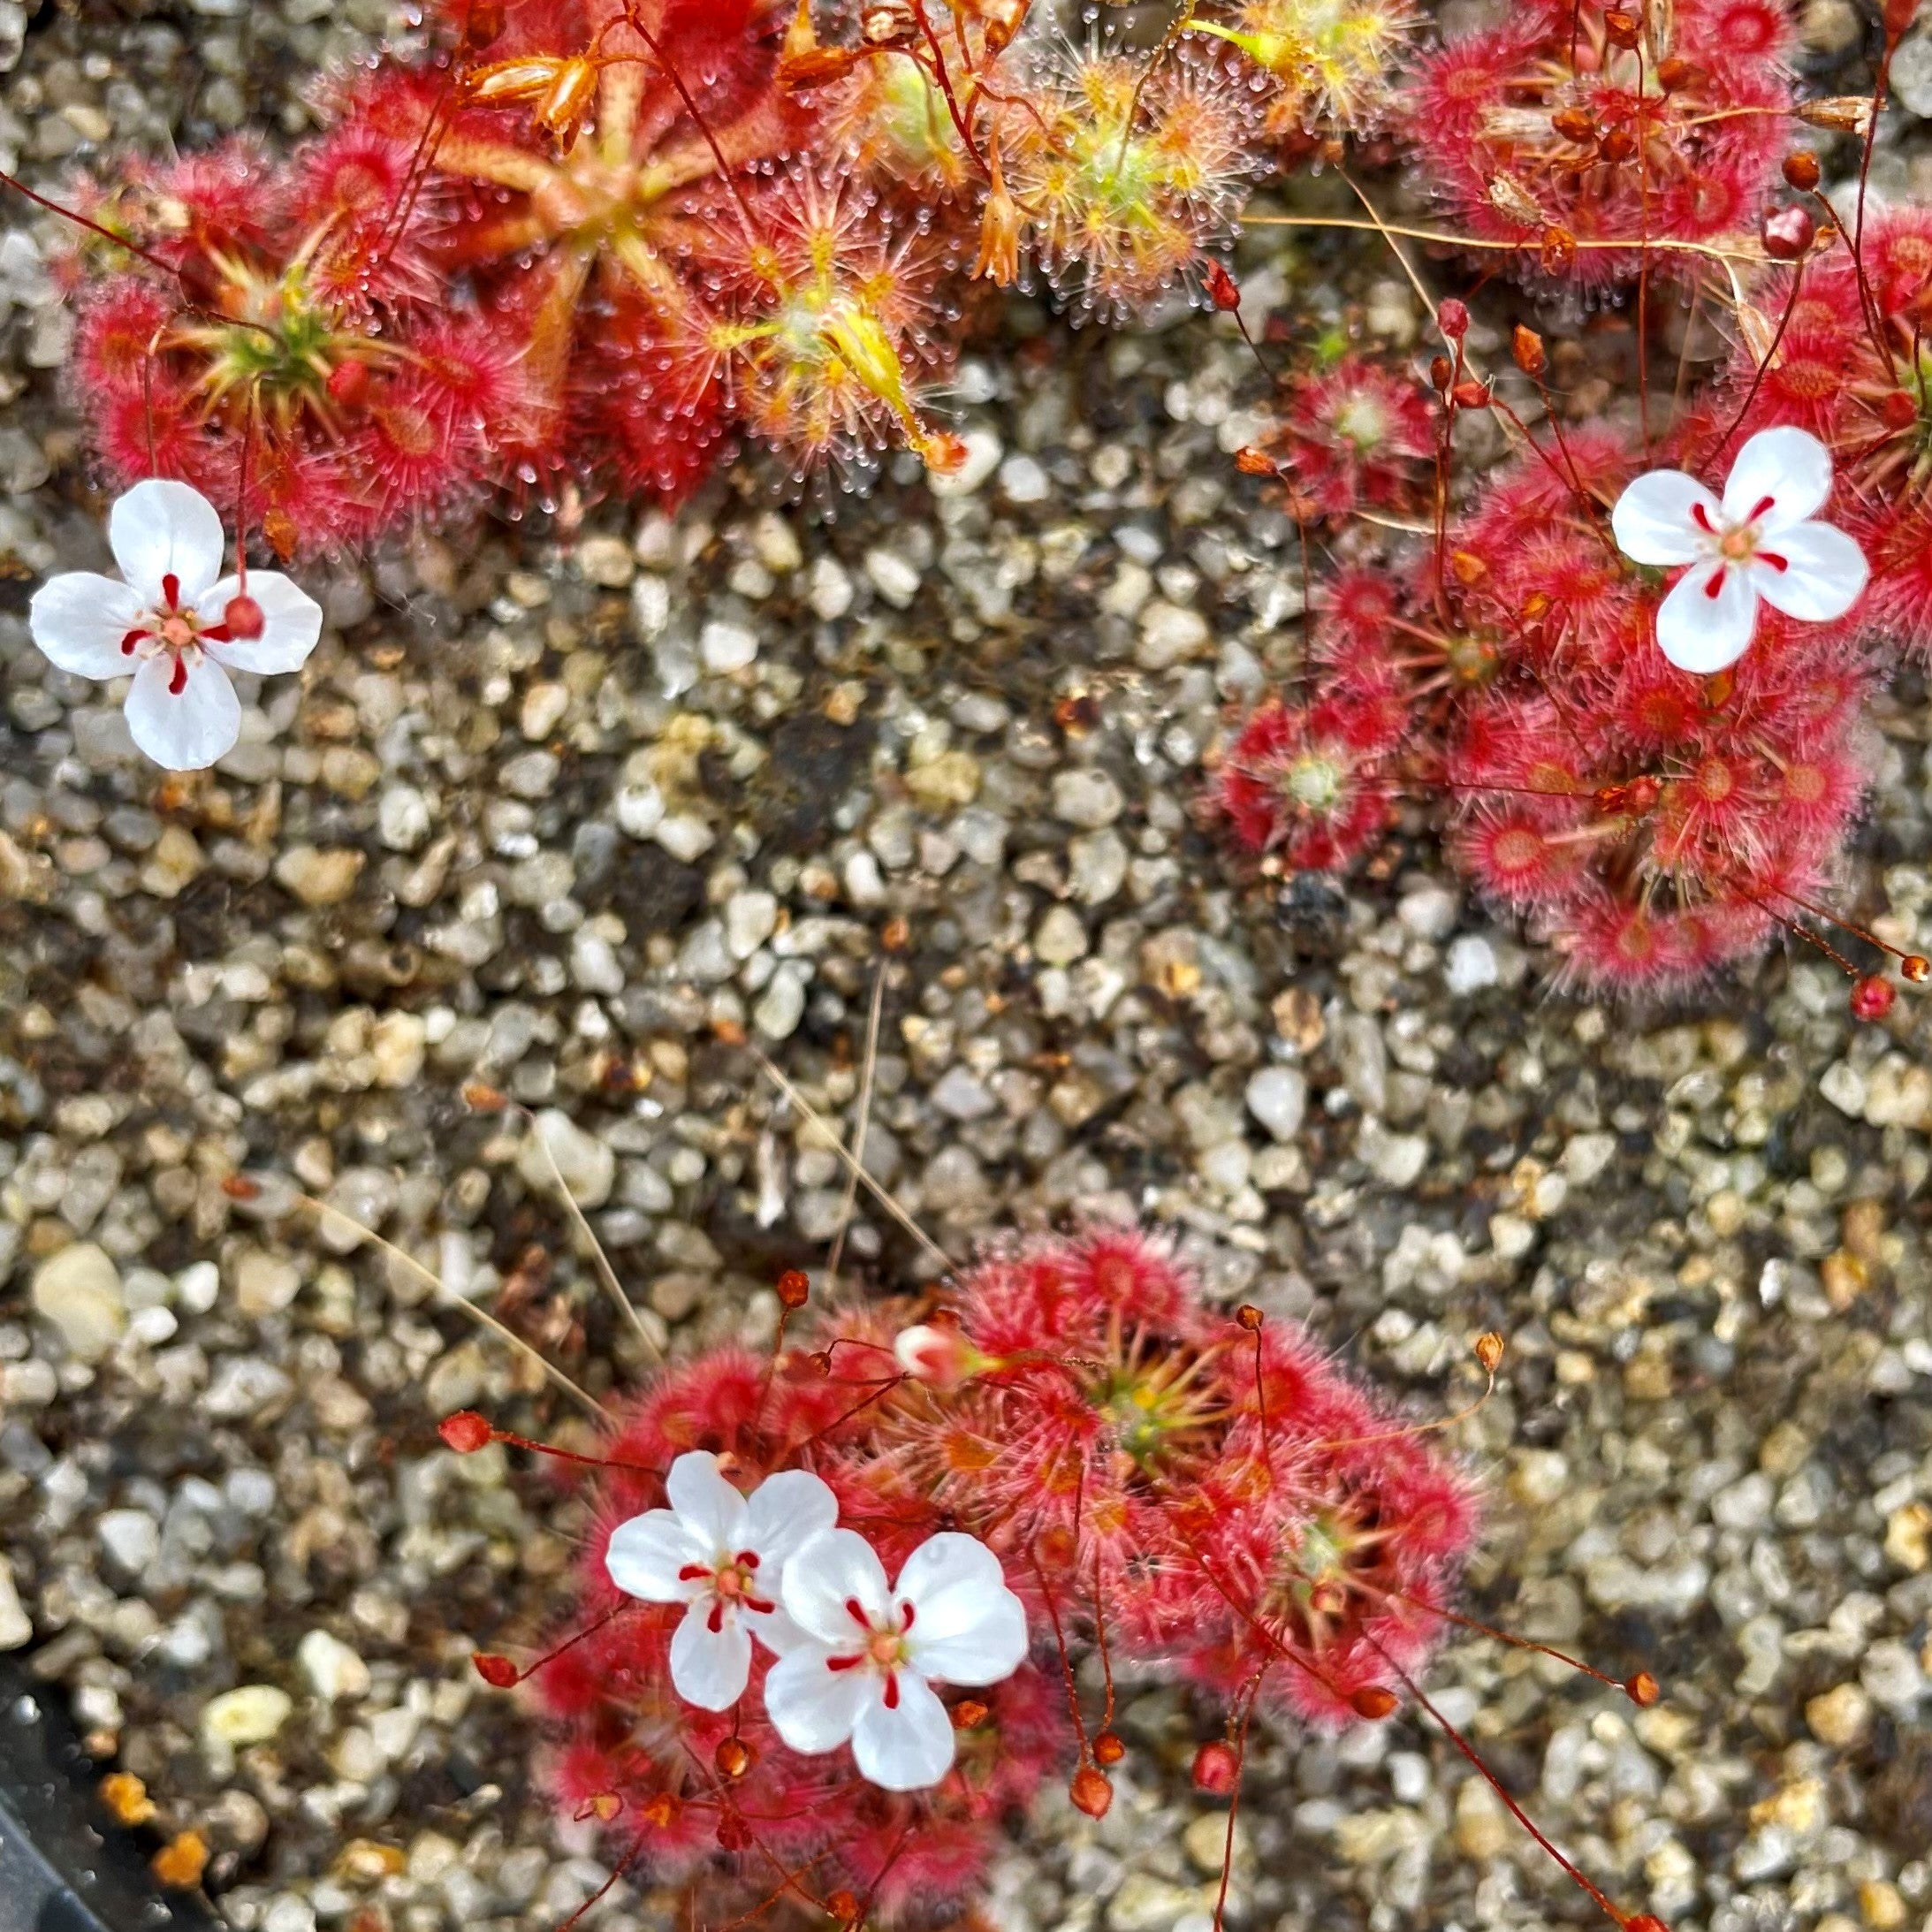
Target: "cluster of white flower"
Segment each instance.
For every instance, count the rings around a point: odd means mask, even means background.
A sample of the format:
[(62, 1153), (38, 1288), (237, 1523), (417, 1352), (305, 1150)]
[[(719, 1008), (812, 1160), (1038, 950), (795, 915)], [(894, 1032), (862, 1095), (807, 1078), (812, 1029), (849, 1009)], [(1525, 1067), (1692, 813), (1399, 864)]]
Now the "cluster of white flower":
[(765, 1711), (786, 1745), (804, 1754), (831, 1752), (849, 1742), (861, 1775), (886, 1790), (924, 1790), (943, 1779), (955, 1760), (954, 1726), (932, 1682), (982, 1688), (1011, 1676), (1028, 1653), (1026, 1618), (992, 1550), (972, 1536), (942, 1532), (914, 1549), (893, 1585), (864, 1538), (836, 1525), (837, 1500), (824, 1481), (804, 1471), (777, 1472), (746, 1496), (722, 1475), (714, 1456), (694, 1451), (677, 1457), (666, 1479), (668, 1505), (621, 1523), (609, 1539), (605, 1568), (618, 1588), (644, 1601), (688, 1606), (670, 1646), (671, 1682), (679, 1697), (708, 1710), (729, 1709), (747, 1692), (756, 1638), (777, 1658), (764, 1682)]

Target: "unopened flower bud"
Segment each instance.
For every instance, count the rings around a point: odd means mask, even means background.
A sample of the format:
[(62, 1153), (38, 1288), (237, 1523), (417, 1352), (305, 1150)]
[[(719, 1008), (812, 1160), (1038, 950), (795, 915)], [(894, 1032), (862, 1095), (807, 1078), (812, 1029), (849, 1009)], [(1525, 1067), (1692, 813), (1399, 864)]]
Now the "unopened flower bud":
[(1909, 982), (1917, 985), (1926, 983), (1928, 977), (1932, 977), (1932, 962), (1922, 955), (1907, 955), (1900, 963), (1901, 975)]
[(1494, 1331), (1487, 1331), (1478, 1336), (1473, 1346), (1473, 1351), (1479, 1364), (1487, 1374), (1494, 1375), (1502, 1362), (1505, 1351), (1505, 1343), (1502, 1335)]
[(1625, 1680), (1624, 1687), (1632, 1701), (1641, 1708), (1647, 1708), (1655, 1705), (1660, 1699), (1661, 1690), (1656, 1677), (1647, 1670), (1639, 1670)]
[(1446, 392), (1453, 378), (1454, 366), (1449, 357), (1438, 354), (1432, 359), (1429, 370), (1429, 377), (1432, 386), (1441, 392)]
[(953, 1389), (971, 1377), (980, 1358), (955, 1327), (917, 1323), (901, 1331), (894, 1339), (894, 1354), (901, 1370), (910, 1377), (932, 1384), (942, 1391)]
[(754, 1761), (754, 1751), (741, 1737), (727, 1736), (719, 1741), (714, 1753), (714, 1763), (720, 1776), (729, 1782), (735, 1782), (748, 1774)]
[(1476, 409), (1487, 407), (1491, 400), (1490, 392), (1486, 383), (1474, 379), (1466, 379), (1455, 384), (1451, 393), (1453, 400), (1459, 408)]
[(968, 1698), (951, 1707), (949, 1715), (955, 1730), (970, 1730), (985, 1723), (990, 1714), (988, 1706), (981, 1700)]
[(1895, 43), (1905, 36), (1914, 24), (1919, 10), (1919, 0), (1883, 0), (1882, 10), (1882, 22), (1888, 43)]
[(1225, 1796), (1233, 1790), (1239, 1778), (1240, 1761), (1234, 1748), (1224, 1741), (1215, 1740), (1203, 1744), (1196, 1753), (1192, 1768), (1192, 1781), (1198, 1791), (1213, 1797)]
[(1597, 127), (1593, 116), (1585, 109), (1571, 107), (1559, 110), (1550, 116), (1553, 130), (1573, 141), (1594, 144), (1597, 138)]
[(1095, 1762), (1105, 1768), (1110, 1768), (1121, 1762), (1125, 1758), (1127, 1747), (1123, 1740), (1113, 1730), (1100, 1731), (1094, 1738), (1092, 1748)]
[(1512, 330), (1511, 345), (1512, 356), (1520, 370), (1533, 379), (1541, 377), (1547, 368), (1548, 357), (1540, 334), (1519, 323)]
[(1662, 90), (1667, 94), (1683, 90), (1699, 77), (1699, 71), (1692, 63), (1680, 56), (1670, 56), (1661, 62), (1656, 70), (1656, 80)]
[(329, 373), (323, 386), (331, 401), (345, 409), (352, 412), (360, 410), (367, 401), (371, 384), (370, 369), (366, 362), (351, 358), (337, 364)]
[(472, 1664), (485, 1683), (495, 1688), (506, 1690), (514, 1687), (520, 1677), (515, 1666), (508, 1658), (499, 1654), (477, 1652), (472, 1655)]
[(1265, 452), (1251, 445), (1244, 445), (1235, 453), (1235, 465), (1240, 474), (1254, 477), (1273, 477), (1277, 474), (1278, 467), (1274, 459)]
[(265, 615), (259, 603), (245, 592), (240, 592), (226, 602), (223, 614), (223, 627), (232, 639), (248, 641), (259, 639), (265, 630)]
[(1459, 342), (1467, 335), (1471, 319), (1466, 303), (1452, 296), (1444, 300), (1437, 306), (1436, 319), (1438, 329), (1446, 340)]
[(1633, 49), (1639, 45), (1642, 34), (1642, 22), (1639, 15), (1623, 9), (1614, 8), (1606, 11), (1603, 19), (1605, 36), (1614, 45), (1625, 49)]
[(1798, 149), (1788, 155), (1783, 163), (1782, 172), (1786, 184), (1794, 190), (1802, 193), (1808, 193), (1816, 188), (1821, 179), (1822, 171), (1815, 154), (1807, 149)]
[(466, 1455), (480, 1451), (494, 1439), (494, 1431), (485, 1418), (475, 1411), (461, 1411), (451, 1414), (439, 1424), (437, 1432), (444, 1444), (454, 1452)]
[(1076, 1772), (1070, 1783), (1069, 1794), (1072, 1802), (1077, 1809), (1095, 1819), (1102, 1818), (1110, 1807), (1114, 1795), (1111, 1783), (1103, 1772), (1091, 1766), (1084, 1766)]
[(473, 52), (491, 45), (503, 33), (505, 23), (504, 0), (471, 0), (464, 19), (463, 39), (465, 46)]
[(1259, 1333), (1264, 1324), (1265, 1317), (1262, 1310), (1251, 1303), (1244, 1303), (1236, 1309), (1236, 1320), (1242, 1328), (1250, 1333)]
[(1577, 253), (1577, 240), (1568, 229), (1557, 224), (1551, 224), (1544, 229), (1540, 239), (1539, 254), (1540, 264), (1547, 273), (1555, 274), (1564, 272), (1574, 263)]
[(802, 1270), (787, 1269), (780, 1274), (774, 1287), (775, 1295), (786, 1311), (796, 1311), (806, 1304), (810, 1292), (810, 1279)]
[(1761, 240), (1767, 254), (1776, 261), (1797, 261), (1808, 252), (1814, 238), (1816, 224), (1808, 211), (1799, 205), (1791, 204), (1777, 209), (1767, 216), (1761, 226)]
[(1890, 980), (1881, 975), (1868, 975), (1859, 978), (1853, 985), (1850, 998), (1850, 1009), (1854, 1016), (1861, 1021), (1875, 1022), (1887, 1017), (1895, 1004), (1896, 992)]
[(1379, 1721), (1390, 1715), (1397, 1707), (1398, 1699), (1385, 1687), (1370, 1685), (1358, 1690), (1350, 1696), (1350, 1702), (1358, 1715), (1369, 1721)]
[(1241, 299), (1239, 286), (1224, 264), (1219, 261), (1211, 259), (1207, 264), (1205, 275), (1205, 285), (1211, 301), (1215, 309), (1221, 312), (1233, 312), (1239, 308)]

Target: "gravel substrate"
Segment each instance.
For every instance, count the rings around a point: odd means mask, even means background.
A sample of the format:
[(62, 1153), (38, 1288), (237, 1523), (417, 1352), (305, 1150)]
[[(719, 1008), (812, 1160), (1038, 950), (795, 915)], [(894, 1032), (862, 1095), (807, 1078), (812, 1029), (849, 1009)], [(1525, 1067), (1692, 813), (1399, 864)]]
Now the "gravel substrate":
[[(326, 584), (330, 628), (306, 675), (250, 692), (241, 747), (206, 778), (161, 783), (101, 688), (52, 672), (26, 637), (31, 582), (106, 555), (57, 379), (65, 321), (40, 259), (50, 229), (0, 209), (0, 1642), (70, 1700), (93, 1751), (146, 1787), (156, 1845), (200, 1834), (218, 1909), (243, 1932), (547, 1932), (605, 1875), (585, 1829), (560, 1827), (532, 1784), (537, 1738), (467, 1657), (532, 1639), (556, 1609), (580, 1514), (539, 1472), (439, 1448), (435, 1419), (466, 1404), (537, 1433), (566, 1414), (532, 1373), (298, 1190), (377, 1228), (602, 1394), (637, 1372), (522, 1130), (462, 1104), (475, 1079), (530, 1107), (623, 1279), (673, 1349), (772, 1331), (777, 1270), (822, 1265), (845, 1190), (833, 1160), (757, 1069), (758, 1046), (825, 1112), (850, 1124), (874, 973), (886, 974), (869, 1167), (952, 1254), (996, 1229), (1100, 1213), (1171, 1225), (1221, 1297), (1300, 1318), (1426, 1414), (1468, 1399), (1479, 1332), (1510, 1337), (1502, 1388), (1457, 1438), (1489, 1493), (1471, 1607), (1516, 1631), (1665, 1681), (1648, 1713), (1543, 1661), (1465, 1639), (1441, 1657), (1430, 1689), (1564, 1848), (1628, 1907), (1712, 1932), (1932, 1928), (1932, 1273), (1926, 1245), (1932, 1027), (1909, 990), (1884, 1025), (1852, 1023), (1838, 975), (1799, 953), (1676, 1013), (1623, 1013), (1548, 994), (1548, 960), (1468, 904), (1415, 810), (1347, 889), (1244, 877), (1192, 810), (1230, 708), (1293, 673), (1302, 592), (1293, 529), (1230, 470), (1258, 386), (1239, 340), (1200, 321), (1123, 338), (1047, 329), (1023, 305), (958, 375), (968, 472), (935, 492), (902, 462), (828, 522), (741, 466), (673, 521), (596, 510), (570, 544), (535, 522), (414, 543)], [(1237, 1926), (1533, 1927), (1591, 1912), (1419, 1715), (1335, 1738), (1256, 1731), (1231, 1914)], [(393, 23), (364, 0), (49, 14), (0, 0), (0, 149), (39, 181), (100, 147), (303, 127), (299, 79)], [(1204, 1714), (1153, 1684), (1131, 1696), (1115, 1806), (1099, 1824), (1049, 1800), (1000, 1865), (987, 1919), (1000, 1932), (1207, 1932), (1225, 1814), (1186, 1782)], [(1887, 701), (1883, 781), (1845, 899), (1932, 950), (1926, 694), (1913, 682)], [(1248, 262), (1250, 302), (1411, 347), (1420, 308), (1370, 251), (1310, 249)], [(848, 1271), (887, 1286), (920, 1279), (919, 1251), (861, 1200)], [(620, 1888), (592, 1924), (662, 1927), (668, 1901)], [(1811, 13), (1814, 45), (1842, 51), (1845, 8)]]

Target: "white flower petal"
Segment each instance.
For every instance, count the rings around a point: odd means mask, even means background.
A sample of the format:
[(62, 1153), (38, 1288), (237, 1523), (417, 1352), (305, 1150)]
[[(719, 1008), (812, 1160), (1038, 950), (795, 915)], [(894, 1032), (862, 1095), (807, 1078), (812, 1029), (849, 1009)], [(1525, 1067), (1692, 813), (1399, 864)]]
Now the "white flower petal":
[[(260, 606), (264, 622), (262, 634), (254, 640), (234, 639), (208, 647), (212, 654), (231, 669), (262, 674), (286, 673), (300, 669), (319, 640), (323, 620), (322, 606), (285, 575), (270, 571), (249, 571), (246, 585), (247, 594)], [(220, 580), (194, 601), (202, 622), (211, 627), (222, 625), (227, 603), (242, 591), (242, 580), (234, 574)]]
[(177, 577), (183, 605), (195, 602), (219, 576), (225, 551), (225, 535), (221, 517), (206, 498), (184, 483), (151, 478), (137, 483), (116, 501), (110, 513), (109, 543), (124, 576), (147, 604), (161, 600), (164, 575)]
[(694, 1450), (680, 1456), (673, 1463), (665, 1485), (669, 1502), (695, 1540), (704, 1546), (707, 1555), (734, 1552), (743, 1546), (742, 1527), (746, 1507), (743, 1496), (719, 1473), (715, 1456)]
[(909, 1556), (895, 1586), (895, 1595), (912, 1603), (916, 1614), (908, 1638), (910, 1654), (920, 1672), (946, 1682), (971, 1685), (992, 1685), (1012, 1674), (1027, 1654), (1028, 1640), (1024, 1608), (1006, 1585), (1000, 1561), (984, 1543), (957, 1533), (944, 1533), (929, 1539)]
[(772, 1668), (764, 1682), (765, 1712), (787, 1747), (802, 1753), (827, 1753), (847, 1741), (864, 1710), (882, 1695), (882, 1681), (864, 1666), (840, 1670), (829, 1669), (828, 1652), (816, 1646), (784, 1654)]
[(135, 745), (148, 757), (166, 770), (206, 769), (233, 748), (239, 735), (241, 706), (225, 672), (209, 658), (197, 655), (188, 666), (183, 688), (178, 694), (170, 688), (179, 661), (173, 653), (164, 652), (146, 658), (136, 672), (126, 704), (126, 718)]
[(1708, 675), (1726, 668), (1741, 656), (1752, 640), (1756, 623), (1757, 598), (1747, 573), (1714, 562), (1690, 569), (1662, 602), (1655, 619), (1656, 643), (1668, 660), (1684, 671)]
[(742, 1531), (746, 1547), (758, 1553), (762, 1564), (757, 1579), (766, 1595), (778, 1587), (778, 1572), (787, 1557), (811, 1536), (835, 1525), (839, 1506), (835, 1495), (821, 1479), (802, 1470), (786, 1470), (768, 1477), (749, 1497)]
[(1739, 451), (1725, 486), (1723, 506), (1726, 523), (1735, 526), (1747, 522), (1768, 498), (1772, 506), (1755, 517), (1761, 532), (1781, 531), (1812, 516), (1829, 498), (1833, 480), (1830, 453), (1819, 439), (1799, 428), (1786, 426), (1763, 430), (1749, 438)]
[(742, 1606), (740, 1614), (750, 1632), (777, 1655), (783, 1657), (802, 1647), (810, 1647), (822, 1652), (825, 1647), (797, 1625), (780, 1606), (764, 1613)]
[[(1846, 614), (1862, 594), (1869, 575), (1869, 566), (1858, 543), (1845, 531), (1821, 522), (1804, 522), (1775, 534), (1751, 566), (1751, 580), (1759, 596), (1785, 614), (1804, 620), (1828, 621)], [(1781, 571), (1761, 559), (1766, 554), (1782, 557), (1786, 567)]]
[(855, 1759), (861, 1774), (870, 1782), (891, 1791), (909, 1791), (929, 1788), (941, 1782), (955, 1761), (955, 1735), (945, 1706), (921, 1677), (909, 1670), (898, 1673), (896, 1707), (888, 1707), (883, 1697), (861, 1712), (851, 1733)]
[[(793, 1553), (785, 1564), (780, 1594), (785, 1609), (805, 1632), (832, 1650), (861, 1647), (871, 1626), (885, 1624), (890, 1604), (885, 1573), (876, 1554), (862, 1536), (846, 1528), (819, 1531)], [(866, 1620), (863, 1625), (856, 1620), (847, 1604), (856, 1602)]]
[(645, 1601), (665, 1602), (687, 1601), (709, 1586), (701, 1579), (681, 1579), (678, 1572), (697, 1562), (709, 1565), (712, 1552), (701, 1547), (687, 1525), (673, 1510), (658, 1509), (628, 1519), (613, 1530), (606, 1548), (605, 1567), (612, 1583), (621, 1591)]
[(1662, 566), (1690, 562), (1705, 553), (1709, 544), (1692, 515), (1693, 506), (1701, 506), (1715, 529), (1721, 506), (1706, 487), (1681, 470), (1659, 470), (1636, 477), (1620, 495), (1611, 513), (1611, 529), (1620, 551), (1638, 563)]
[(135, 667), (133, 659), (121, 650), (122, 640), (139, 622), (145, 610), (141, 598), (131, 587), (96, 573), (77, 572), (54, 576), (36, 592), (29, 605), (29, 628), (34, 643), (57, 668), (83, 677), (103, 680), (127, 674)]
[(687, 1702), (714, 1712), (728, 1709), (743, 1695), (749, 1678), (752, 1651), (750, 1636), (727, 1607), (716, 1630), (710, 1628), (714, 1605), (697, 1601), (687, 1612), (673, 1635), (668, 1655), (673, 1688)]

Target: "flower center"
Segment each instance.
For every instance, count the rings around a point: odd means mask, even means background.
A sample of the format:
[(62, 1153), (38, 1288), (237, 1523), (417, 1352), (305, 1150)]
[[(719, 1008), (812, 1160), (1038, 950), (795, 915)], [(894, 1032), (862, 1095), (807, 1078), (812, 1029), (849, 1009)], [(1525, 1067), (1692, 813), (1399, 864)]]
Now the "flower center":
[(198, 657), (203, 643), (228, 642), (230, 634), (224, 626), (204, 626), (196, 612), (181, 608), (179, 578), (172, 573), (164, 575), (161, 605), (143, 612), (136, 625), (124, 635), (119, 646), (123, 655), (130, 658), (149, 658), (167, 652), (174, 658), (169, 681), (170, 695), (180, 696), (186, 687), (190, 662)]
[(679, 1573), (681, 1581), (707, 1583), (713, 1598), (707, 1624), (715, 1632), (721, 1628), (727, 1608), (742, 1605), (746, 1610), (763, 1614), (773, 1610), (774, 1604), (754, 1592), (755, 1574), (760, 1565), (760, 1557), (756, 1551), (742, 1550), (711, 1565), (695, 1563), (685, 1566)]

